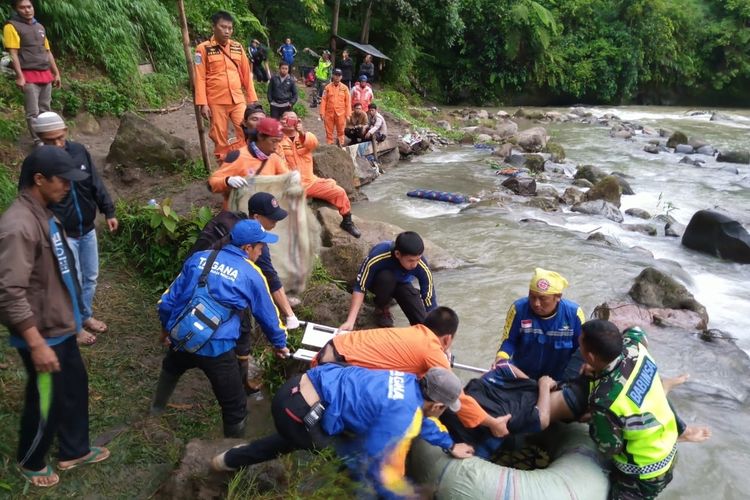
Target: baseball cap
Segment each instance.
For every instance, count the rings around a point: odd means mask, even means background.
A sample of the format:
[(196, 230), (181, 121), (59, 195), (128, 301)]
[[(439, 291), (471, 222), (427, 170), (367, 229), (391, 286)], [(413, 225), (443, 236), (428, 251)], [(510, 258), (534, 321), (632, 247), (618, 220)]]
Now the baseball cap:
[(359, 81), (363, 81), (366, 82), (368, 81), (368, 77), (364, 74), (359, 76)]
[(268, 243), (276, 243), (279, 239), (277, 235), (266, 231), (257, 220), (246, 219), (240, 221), (235, 224), (231, 232), (231, 244), (240, 247), (249, 244), (253, 244), (261, 242)]
[(259, 120), (255, 130), (260, 134), (273, 137), (282, 137), (283, 135), (282, 127), (279, 121), (273, 118), (266, 117)]
[(337, 68), (333, 70), (333, 75), (342, 75), (342, 70), (338, 68)]
[(57, 113), (51, 112), (43, 112), (36, 117), (32, 122), (32, 128), (35, 133), (43, 133), (65, 129), (66, 126), (63, 120)]
[(449, 370), (437, 367), (434, 367), (429, 369), (420, 382), (420, 387), (424, 397), (434, 402), (446, 405), (451, 411), (456, 412), (460, 410), (461, 406), (459, 399), (462, 389), (462, 384), (459, 378)]
[(43, 145), (34, 148), (33, 152), (26, 157), (23, 162), (19, 179), (19, 189), (29, 186), (33, 183), (33, 177), (36, 173), (40, 173), (48, 178), (53, 176), (57, 176), (72, 181), (81, 181), (89, 178), (89, 173), (83, 170), (76, 164), (71, 156), (63, 149), (59, 147)]
[(256, 214), (267, 217), (275, 221), (280, 221), (286, 218), (288, 214), (287, 211), (280, 207), (277, 200), (272, 194), (264, 192), (257, 192), (248, 200), (248, 211), (251, 215)]

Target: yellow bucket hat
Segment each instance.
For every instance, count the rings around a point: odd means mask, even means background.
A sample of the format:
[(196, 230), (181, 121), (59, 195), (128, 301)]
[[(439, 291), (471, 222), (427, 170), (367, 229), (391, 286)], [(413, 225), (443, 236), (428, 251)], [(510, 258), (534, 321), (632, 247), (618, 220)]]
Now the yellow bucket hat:
[(540, 268), (536, 268), (532, 277), (529, 288), (532, 291), (546, 295), (551, 295), (562, 294), (563, 290), (568, 287), (568, 281), (558, 273)]

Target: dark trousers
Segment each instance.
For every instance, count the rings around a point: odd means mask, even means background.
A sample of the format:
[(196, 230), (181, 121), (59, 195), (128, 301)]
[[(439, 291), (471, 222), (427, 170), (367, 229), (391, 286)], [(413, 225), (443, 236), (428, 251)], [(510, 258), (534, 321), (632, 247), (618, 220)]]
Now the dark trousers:
[(246, 397), (234, 349), (215, 357), (209, 357), (170, 349), (162, 362), (162, 370), (179, 378), (187, 369), (200, 368), (210, 381), (214, 394), (221, 407), (224, 427), (238, 424), (247, 416), (246, 403)]
[(272, 118), (276, 119), (280, 119), (283, 114), (287, 111), (292, 111), (292, 104), (288, 104), (282, 107), (270, 105), (270, 113)]
[(649, 479), (641, 479), (636, 476), (626, 475), (614, 467), (610, 475), (610, 489), (608, 500), (654, 500), (664, 490), (671, 481), (673, 477), (673, 471), (675, 460), (668, 471), (660, 476)]
[(382, 309), (388, 306), (392, 298), (395, 299), (408, 319), (410, 325), (420, 324), (423, 323), (426, 316), (426, 310), (419, 291), (412, 286), (411, 283), (398, 283), (393, 273), (387, 270), (382, 270), (375, 276), (373, 284), (369, 290), (374, 294), (374, 302), (377, 307)]
[(264, 65), (262, 64), (253, 64), (253, 77), (255, 81), (262, 82), (268, 82), (268, 76), (265, 69)]
[(273, 398), (271, 409), (277, 433), (254, 441), (244, 446), (231, 449), (225, 455), (225, 464), (233, 469), (267, 461), (296, 450), (306, 450), (319, 449), (331, 444), (331, 439), (323, 434), (319, 422), (308, 431), (303, 421), (310, 409), (299, 391), (300, 374), (293, 377), (283, 384)]
[(32, 362), (30, 351), (25, 349), (18, 349), (27, 373), (27, 381), (24, 407), (22, 415), (17, 459), (20, 465), (26, 469), (37, 471), (46, 467), (45, 457), (56, 435), (59, 446), (58, 459), (65, 461), (79, 458), (89, 453), (90, 449), (89, 437), (88, 384), (87, 373), (74, 335), (60, 344), (52, 347), (60, 362), (60, 371), (52, 373), (51, 405), (46, 425), (41, 421), (40, 406), (40, 397), (37, 386), (37, 373)]

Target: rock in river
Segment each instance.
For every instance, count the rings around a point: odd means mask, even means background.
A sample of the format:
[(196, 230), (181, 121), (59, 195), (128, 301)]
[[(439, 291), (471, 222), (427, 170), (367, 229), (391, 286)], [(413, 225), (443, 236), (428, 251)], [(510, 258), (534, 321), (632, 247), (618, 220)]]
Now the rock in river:
[(597, 200), (593, 201), (587, 201), (579, 203), (572, 207), (571, 211), (593, 215), (602, 215), (609, 219), (619, 223), (623, 221), (623, 216), (619, 209), (610, 203), (604, 200)]
[(737, 221), (720, 212), (708, 210), (701, 210), (694, 214), (685, 230), (682, 240), (682, 244), (691, 249), (740, 263), (750, 263), (750, 235), (744, 227)]

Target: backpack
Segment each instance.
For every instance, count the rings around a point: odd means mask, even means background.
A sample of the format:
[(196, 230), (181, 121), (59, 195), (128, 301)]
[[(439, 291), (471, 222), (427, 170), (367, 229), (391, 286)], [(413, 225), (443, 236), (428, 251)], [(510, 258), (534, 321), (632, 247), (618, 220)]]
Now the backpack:
[(172, 341), (172, 349), (176, 351), (185, 351), (191, 353), (196, 353), (212, 338), (217, 329), (235, 313), (234, 309), (224, 306), (212, 297), (207, 286), (208, 276), (215, 260), (220, 250), (216, 249), (212, 251), (207, 260), (200, 276), (196, 287), (187, 304), (178, 317), (169, 334)]
[(208, 222), (197, 238), (195, 242), (188, 252), (186, 258), (188, 258), (198, 251), (213, 249), (219, 249), (229, 243), (231, 230), (238, 221), (249, 218), (246, 214), (242, 212), (221, 211), (218, 215)]

